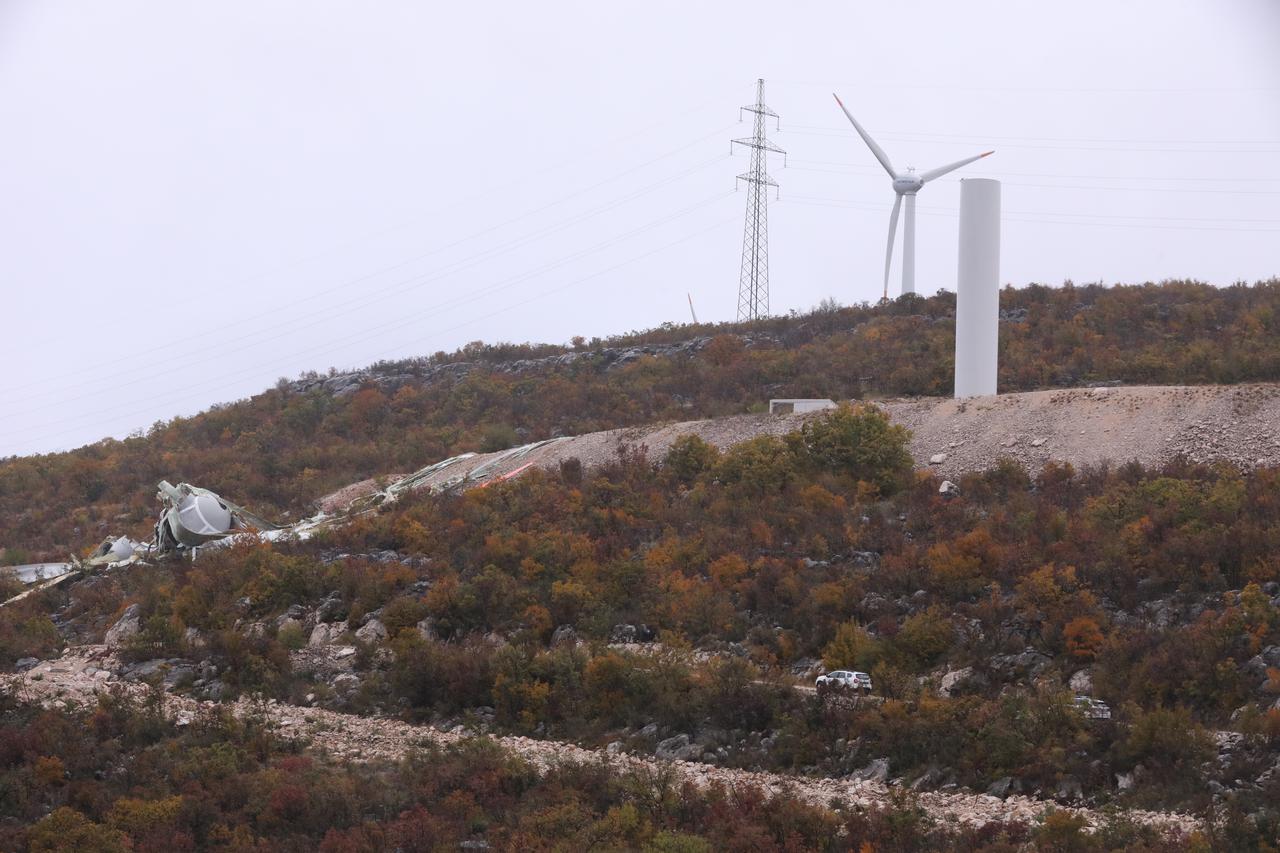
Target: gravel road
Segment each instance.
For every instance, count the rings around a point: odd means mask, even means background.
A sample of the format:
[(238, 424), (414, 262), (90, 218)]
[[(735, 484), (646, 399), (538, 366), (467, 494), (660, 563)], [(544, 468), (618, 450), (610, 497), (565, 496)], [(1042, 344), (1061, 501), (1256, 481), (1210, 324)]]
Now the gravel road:
[[(257, 715), (269, 722), (282, 737), (304, 741), (310, 748), (339, 759), (354, 761), (398, 760), (413, 749), (431, 743), (445, 745), (473, 735), (391, 720), (243, 699), (226, 705), (166, 694), (165, 712), (180, 723), (189, 723), (206, 710), (229, 707), (237, 716)], [(755, 786), (768, 793), (787, 792), (807, 802), (825, 807), (836, 801), (862, 808), (891, 807), (891, 787), (883, 783), (746, 771), (684, 761), (665, 761), (646, 756), (607, 753), (561, 742), (494, 736), (489, 739), (543, 771), (563, 762), (606, 762), (619, 769), (669, 775), (698, 785)], [(43, 662), (25, 673), (0, 676), (0, 686), (32, 701), (62, 706), (92, 702), (97, 693), (117, 690), (140, 695), (148, 688), (117, 679), (119, 663), (105, 646), (69, 647), (61, 658)], [(916, 803), (936, 818), (978, 826), (1001, 821), (1034, 821), (1050, 807), (1082, 815), (1093, 828), (1102, 822), (1101, 814), (1091, 810), (1069, 808), (1023, 796), (998, 797), (968, 792), (925, 791), (912, 795)], [(1198, 820), (1185, 814), (1133, 810), (1125, 813), (1129, 818), (1174, 833), (1189, 833), (1198, 826)]]

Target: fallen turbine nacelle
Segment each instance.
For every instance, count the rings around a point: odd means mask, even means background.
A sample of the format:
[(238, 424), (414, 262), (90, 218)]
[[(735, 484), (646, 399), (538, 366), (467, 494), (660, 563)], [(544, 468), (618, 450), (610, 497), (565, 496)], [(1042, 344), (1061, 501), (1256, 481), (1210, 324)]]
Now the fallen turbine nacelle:
[(196, 548), (242, 532), (276, 530), (277, 526), (222, 498), (212, 491), (184, 483), (174, 486), (166, 481), (160, 481), (158, 495), (164, 506), (155, 529), (156, 550), (163, 553), (184, 548)]

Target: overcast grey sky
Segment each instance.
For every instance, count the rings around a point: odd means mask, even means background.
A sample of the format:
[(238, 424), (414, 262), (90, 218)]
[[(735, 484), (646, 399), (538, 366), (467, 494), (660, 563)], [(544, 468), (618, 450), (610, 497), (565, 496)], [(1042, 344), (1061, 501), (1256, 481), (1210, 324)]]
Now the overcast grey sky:
[(954, 288), (959, 178), (985, 176), (1004, 180), (1004, 280), (1011, 283), (1130, 282), (1185, 276), (1222, 284), (1280, 274), (1280, 2), (1271, 0), (1078, 0), (1065, 4), (1007, 2), (791, 3), (554, 2), (486, 4), (409, 2), (0, 0), (0, 280), (3, 296), (0, 456), (70, 448), (261, 391), (280, 377), (452, 349), (470, 340), (562, 341), (687, 320), (689, 292), (702, 320), (733, 319), (745, 193), (732, 191), (746, 153), (729, 156), (729, 139), (751, 133), (737, 115), (764, 76), (789, 160), (771, 163), (783, 199), (770, 207), (772, 311), (809, 308), (826, 296), (847, 303), (878, 298), (891, 187), (830, 96), (835, 90), (899, 165), (925, 169), (994, 147), (997, 154), (925, 188), (919, 200), (918, 289)]

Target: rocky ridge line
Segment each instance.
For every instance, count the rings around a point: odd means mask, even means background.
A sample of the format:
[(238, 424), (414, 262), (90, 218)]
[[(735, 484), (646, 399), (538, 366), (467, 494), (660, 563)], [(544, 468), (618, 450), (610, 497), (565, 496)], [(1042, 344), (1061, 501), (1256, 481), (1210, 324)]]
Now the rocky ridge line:
[[(439, 380), (458, 381), (476, 369), (502, 375), (517, 375), (581, 365), (590, 365), (602, 371), (612, 370), (634, 362), (645, 356), (668, 357), (696, 355), (711, 342), (711, 336), (701, 336), (670, 344), (651, 344), (578, 350), (537, 358), (502, 361), (462, 361), (434, 364), (425, 362), (402, 366), (399, 371), (390, 373), (379, 370), (378, 366), (324, 376), (308, 376), (289, 382), (286, 387), (293, 393), (306, 393), (317, 390), (339, 397), (347, 396), (367, 386), (375, 386), (388, 394), (406, 385), (424, 385)], [(759, 334), (735, 335), (748, 348), (777, 345), (779, 340), (769, 335)]]

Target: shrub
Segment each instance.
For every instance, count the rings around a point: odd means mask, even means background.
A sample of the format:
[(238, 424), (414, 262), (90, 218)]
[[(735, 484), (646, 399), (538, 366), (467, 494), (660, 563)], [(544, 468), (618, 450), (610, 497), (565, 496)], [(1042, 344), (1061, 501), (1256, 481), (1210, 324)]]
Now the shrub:
[(703, 473), (712, 469), (720, 458), (719, 450), (696, 435), (686, 435), (676, 439), (672, 444), (663, 460), (664, 469), (682, 483), (690, 483)]
[(829, 671), (840, 669), (854, 669), (868, 672), (878, 663), (881, 654), (880, 645), (862, 626), (855, 622), (851, 621), (840, 624), (834, 637), (822, 650), (824, 664)]
[(910, 434), (906, 428), (891, 423), (886, 412), (872, 405), (851, 406), (846, 404), (805, 423), (798, 432), (787, 436), (787, 442), (793, 453), (813, 470), (824, 471), (855, 481), (871, 483), (883, 494), (891, 494), (909, 482), (913, 461), (907, 448)]

